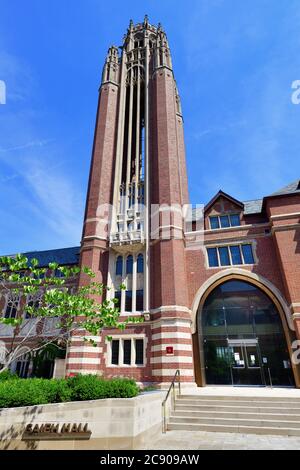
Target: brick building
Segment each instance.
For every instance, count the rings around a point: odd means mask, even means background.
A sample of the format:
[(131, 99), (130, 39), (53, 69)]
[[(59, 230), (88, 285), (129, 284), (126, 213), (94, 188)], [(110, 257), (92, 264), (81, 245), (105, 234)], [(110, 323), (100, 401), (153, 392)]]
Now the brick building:
[[(182, 217), (189, 202), (186, 169), (182, 110), (173, 71), (170, 48), (163, 28), (150, 25), (146, 16), (144, 22), (136, 25), (130, 23), (121, 51), (114, 47), (109, 49), (102, 75), (81, 247), (35, 254), (40, 259), (59, 256), (60, 264), (80, 264), (91, 268), (97, 273), (97, 279), (110, 287), (108, 295), (119, 300), (121, 316), (132, 315), (143, 316), (144, 323), (130, 326), (123, 332), (108, 330), (96, 340), (97, 347), (88, 346), (80, 335), (73, 336), (66, 358), (66, 373), (91, 373), (109, 376), (131, 376), (144, 383), (169, 384), (178, 368), (185, 384), (269, 385), (300, 386), (300, 369), (293, 354), (300, 336), (300, 179), (264, 199), (242, 202), (221, 191), (201, 210), (194, 210), (191, 217)], [(10, 300), (5, 298), (1, 309), (6, 313)], [(105, 339), (107, 335), (113, 336), (111, 343)], [(83, 276), (78, 283), (86, 282)]]

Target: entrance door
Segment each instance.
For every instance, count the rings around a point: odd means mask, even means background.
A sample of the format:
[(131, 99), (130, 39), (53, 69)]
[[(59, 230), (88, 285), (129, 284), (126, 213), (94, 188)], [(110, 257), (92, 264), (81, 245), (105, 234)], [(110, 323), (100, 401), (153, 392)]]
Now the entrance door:
[[(231, 280), (225, 282), (214, 289), (208, 296), (198, 317), (198, 323), (199, 345), (203, 344), (203, 350), (200, 350), (200, 359), (205, 368), (206, 383), (214, 385), (253, 385), (294, 386), (293, 371), (291, 365), (288, 345), (279, 311), (271, 298), (255, 286), (241, 280)], [(201, 370), (203, 374), (203, 365)]]
[(234, 340), (228, 340), (228, 345), (232, 358), (231, 368), (232, 380), (233, 385), (265, 385), (265, 381), (259, 348), (257, 340), (246, 340), (242, 341)]

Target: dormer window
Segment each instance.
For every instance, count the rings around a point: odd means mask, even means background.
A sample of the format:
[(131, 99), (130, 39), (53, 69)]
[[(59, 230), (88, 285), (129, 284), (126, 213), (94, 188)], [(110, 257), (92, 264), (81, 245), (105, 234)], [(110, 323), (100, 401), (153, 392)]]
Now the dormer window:
[(211, 216), (209, 217), (210, 223), (210, 227), (212, 230), (216, 229), (233, 227), (240, 226), (240, 215), (238, 214), (228, 214), (230, 215)]

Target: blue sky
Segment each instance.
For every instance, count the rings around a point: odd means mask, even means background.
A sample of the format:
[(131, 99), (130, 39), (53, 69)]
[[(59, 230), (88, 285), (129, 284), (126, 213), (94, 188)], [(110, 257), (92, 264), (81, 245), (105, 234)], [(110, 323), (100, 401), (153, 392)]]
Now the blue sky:
[(139, 23), (147, 12), (151, 23), (161, 22), (167, 32), (172, 52), (175, 73), (181, 95), (185, 122), (185, 133), (190, 195), (192, 203), (206, 203), (220, 188), (241, 200), (259, 198), (300, 177), (300, 107), (291, 103), (291, 83), (300, 78), (300, 13), (299, 0), (155, 0), (106, 2), (95, 0), (0, 0), (0, 79), (5, 81), (7, 88), (7, 105), (0, 105), (0, 254), (56, 248), (79, 244), (81, 232), (100, 78), (105, 55), (110, 44), (120, 45), (130, 18)]

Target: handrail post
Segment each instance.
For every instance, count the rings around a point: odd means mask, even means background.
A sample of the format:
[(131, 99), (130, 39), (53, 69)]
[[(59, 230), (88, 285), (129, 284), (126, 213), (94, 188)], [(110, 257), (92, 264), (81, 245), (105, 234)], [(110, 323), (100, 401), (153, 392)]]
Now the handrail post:
[(181, 392), (180, 370), (176, 370), (176, 372), (168, 390), (166, 397), (162, 403), (162, 432), (165, 433), (167, 429), (166, 404), (170, 394), (170, 392), (172, 396), (171, 399), (172, 399), (171, 404), (171, 409), (175, 411), (176, 403), (176, 389), (175, 384), (177, 376), (178, 376), (178, 394), (180, 397), (181, 393)]

